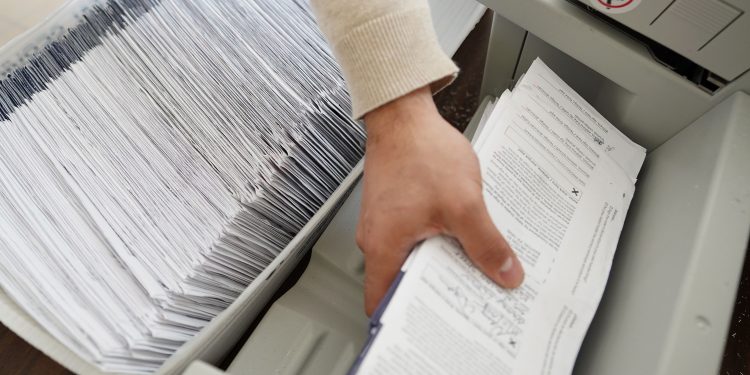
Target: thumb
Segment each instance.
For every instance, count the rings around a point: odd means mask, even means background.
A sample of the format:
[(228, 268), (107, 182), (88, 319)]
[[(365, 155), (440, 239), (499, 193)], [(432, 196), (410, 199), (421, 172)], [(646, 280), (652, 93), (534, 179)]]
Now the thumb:
[(486, 276), (501, 286), (507, 288), (515, 288), (521, 285), (524, 278), (524, 271), (518, 259), (503, 236), (497, 229), (491, 219), (483, 203), (472, 215), (467, 215), (453, 223), (450, 229), (459, 241), (470, 259)]

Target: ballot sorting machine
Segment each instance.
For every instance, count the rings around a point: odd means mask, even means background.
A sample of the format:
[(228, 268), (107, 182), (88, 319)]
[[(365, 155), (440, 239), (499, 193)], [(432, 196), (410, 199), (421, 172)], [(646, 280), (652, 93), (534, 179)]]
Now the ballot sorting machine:
[[(495, 13), (482, 91), (484, 96), (495, 96), (511, 86), (538, 56), (620, 130), (648, 150), (604, 296), (578, 356), (574, 374), (702, 374), (716, 372), (720, 362), (750, 229), (750, 76), (750, 0), (522, 0), (480, 0)], [(367, 338), (368, 320), (363, 311), (364, 262), (354, 238), (361, 194), (358, 180), (362, 172), (361, 162), (286, 248), (231, 305), (169, 359), (158, 373), (217, 374), (228, 373), (279, 374), (345, 374)], [(48, 334), (5, 294), (0, 292), (0, 319), (27, 341), (74, 372), (93, 373), (97, 371)], [(297, 282), (263, 313), (263, 308), (309, 251), (312, 255)], [(479, 122), (476, 118), (466, 131), (470, 137)]]
[[(750, 0), (678, 0), (601, 2), (584, 0), (482, 0), (495, 13), (483, 85), (483, 95), (495, 97), (511, 86), (538, 56), (619, 129), (648, 150), (604, 296), (578, 356), (574, 374), (705, 374), (718, 372), (750, 231), (750, 80)], [(363, 258), (357, 250), (354, 235), (361, 191), (358, 185), (314, 246), (307, 270), (292, 289), (275, 302), (229, 366), (229, 373), (345, 374), (367, 337), (367, 319), (362, 310)], [(189, 374), (218, 374), (222, 371), (199, 361), (188, 369)], [(470, 137), (479, 121), (476, 117), (466, 132)]]

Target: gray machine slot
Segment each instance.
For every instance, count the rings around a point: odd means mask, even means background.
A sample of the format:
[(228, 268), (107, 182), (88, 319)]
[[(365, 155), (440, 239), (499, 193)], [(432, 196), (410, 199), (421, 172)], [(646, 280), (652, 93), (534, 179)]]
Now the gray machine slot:
[[(628, 136), (650, 150), (665, 142), (699, 117), (738, 91), (750, 92), (750, 75), (746, 72), (713, 94), (709, 94), (690, 81), (672, 71), (654, 59), (649, 50), (640, 41), (621, 31), (577, 5), (563, 0), (550, 1), (540, 0), (480, 0), (496, 12), (486, 70), (491, 74), (486, 75), (483, 92), (488, 93), (509, 87), (517, 73), (525, 72), (523, 64), (514, 65), (527, 47), (543, 52), (525, 52), (530, 59), (534, 53), (540, 55), (567, 82), (577, 90), (594, 80), (601, 83), (604, 94), (599, 90), (582, 91), (584, 97), (591, 102), (614, 124)], [(605, 105), (601, 104), (606, 100), (610, 101)]]
[[(712, 71), (726, 80), (733, 80), (750, 68), (750, 43), (746, 40), (750, 32), (750, 1), (744, 0), (650, 0), (642, 1), (630, 11), (622, 13), (608, 13), (603, 15), (663, 45), (667, 45), (677, 53)], [(586, 5), (591, 5), (591, 0), (571, 0)]]

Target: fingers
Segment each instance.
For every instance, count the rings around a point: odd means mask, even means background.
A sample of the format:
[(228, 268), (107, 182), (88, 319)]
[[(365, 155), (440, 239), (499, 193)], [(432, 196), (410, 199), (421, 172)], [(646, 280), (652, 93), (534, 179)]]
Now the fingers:
[(523, 282), (524, 272), (521, 264), (509, 245), (492, 221), (482, 201), (478, 203), (470, 207), (465, 214), (456, 216), (452, 221), (451, 230), (462, 245), (469, 258), (485, 275), (500, 285), (507, 288), (516, 288)]
[[(461, 214), (452, 216), (450, 231), (460, 242), (468, 256), (477, 267), (493, 281), (505, 288), (515, 288), (521, 285), (524, 278), (524, 272), (521, 264), (505, 239), (495, 226), (486, 210), (484, 203), (480, 200), (480, 204), (474, 205)], [(420, 240), (439, 233), (434, 228), (414, 236), (407, 235), (413, 228), (409, 225), (399, 228), (390, 227), (386, 235), (375, 235), (367, 232), (367, 226), (360, 223), (357, 235), (358, 244), (365, 254), (365, 309), (368, 316), (373, 314), (398, 274), (411, 249)]]
[(397, 276), (405, 260), (409, 253), (409, 248), (397, 248), (381, 246), (365, 250), (365, 310), (368, 316), (371, 316)]
[(360, 219), (357, 229), (356, 240), (358, 247), (363, 251), (365, 258), (365, 311), (369, 317), (374, 313), (382, 299), (388, 291), (413, 247), (420, 241), (440, 233), (440, 229), (426, 225), (422, 225), (419, 220), (410, 220), (397, 224), (392, 220), (385, 224), (377, 220), (368, 220), (365, 214)]

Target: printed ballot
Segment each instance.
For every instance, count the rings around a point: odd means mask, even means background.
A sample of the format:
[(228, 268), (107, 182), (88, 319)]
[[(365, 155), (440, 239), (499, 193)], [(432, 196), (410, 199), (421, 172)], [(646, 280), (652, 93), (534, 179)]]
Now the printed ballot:
[(371, 336), (351, 372), (361, 374), (558, 374), (571, 372), (580, 346), (603, 293), (624, 219), (633, 195), (636, 178), (645, 157), (645, 150), (628, 139), (558, 77), (538, 58), (512, 92), (507, 91), (486, 109), (474, 140), (481, 167), (486, 205), (494, 222), (516, 252), (526, 271), (524, 284), (516, 290), (505, 290), (483, 275), (466, 256), (456, 240), (446, 237), (435, 237), (424, 242), (415, 249), (371, 322)]

